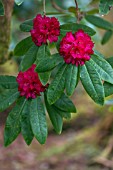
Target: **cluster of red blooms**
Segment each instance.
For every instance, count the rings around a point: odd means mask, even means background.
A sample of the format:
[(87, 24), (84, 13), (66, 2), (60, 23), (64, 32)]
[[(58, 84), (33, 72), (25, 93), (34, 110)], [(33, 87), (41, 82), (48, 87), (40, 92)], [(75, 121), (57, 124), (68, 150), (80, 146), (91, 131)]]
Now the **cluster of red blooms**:
[(92, 49), (94, 47), (94, 43), (91, 41), (91, 37), (82, 30), (78, 30), (75, 34), (72, 34), (72, 32), (68, 32), (64, 38), (62, 40), (60, 44), (60, 53), (64, 58), (65, 62), (68, 64), (72, 63), (73, 65), (75, 64), (76, 66), (83, 65), (84, 65), (85, 61), (86, 61), (90, 60), (91, 56), (90, 55), (94, 53)]
[[(63, 38), (60, 44), (60, 48), (59, 51), (61, 55), (64, 59), (67, 64), (73, 63), (72, 64), (77, 66), (82, 65), (84, 65), (85, 61), (86, 61), (90, 60), (91, 56), (89, 55), (93, 54), (93, 50), (94, 44), (91, 39), (91, 37), (82, 30), (78, 30), (75, 34), (72, 34), (72, 32), (67, 32), (66, 36)], [(55, 42), (58, 40), (58, 36), (60, 35), (60, 25), (58, 20), (54, 17), (50, 18), (45, 16), (43, 18), (39, 13), (34, 20), (33, 23), (33, 30), (31, 30), (31, 34), (33, 42), (38, 46), (40, 46), (44, 43), (48, 43), (47, 42), (49, 39), (50, 43)], [(39, 79), (38, 75), (34, 70), (36, 66), (34, 63), (31, 68), (24, 72), (19, 72), (18, 76), (17, 77), (17, 81), (19, 85), (18, 87), (18, 91), (20, 91), (20, 95), (23, 96), (24, 96), (28, 99), (29, 98), (36, 98), (38, 94), (39, 96), (40, 94), (40, 92), (44, 92), (47, 85), (45, 86), (43, 86)]]
[(33, 21), (33, 29), (31, 30), (31, 34), (33, 42), (38, 46), (41, 46), (43, 43), (46, 44), (48, 39), (51, 42), (49, 43), (56, 42), (57, 42), (58, 38), (58, 37), (60, 34), (60, 24), (58, 20), (54, 17), (50, 18), (45, 16), (43, 18), (39, 13)]
[(18, 91), (19, 91), (21, 96), (25, 96), (27, 99), (30, 98), (36, 98), (38, 94), (38, 96), (40, 96), (40, 92), (44, 92), (47, 86), (48, 85), (44, 86), (43, 86), (39, 79), (38, 75), (34, 70), (36, 66), (37, 65), (33, 64), (32, 67), (30, 67), (27, 71), (23, 72), (19, 72), (19, 73), (16, 80), (17, 80), (19, 86), (18, 87)]

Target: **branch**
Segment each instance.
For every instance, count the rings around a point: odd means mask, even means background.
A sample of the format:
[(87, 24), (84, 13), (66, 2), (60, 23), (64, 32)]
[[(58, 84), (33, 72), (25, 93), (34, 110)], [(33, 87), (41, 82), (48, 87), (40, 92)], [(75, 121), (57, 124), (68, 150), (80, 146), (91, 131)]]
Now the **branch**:
[(46, 8), (45, 5), (46, 7), (45, 3), (46, 5), (45, 0), (43, 0), (43, 12), (45, 16), (46, 14)]
[(62, 13), (64, 13), (68, 11), (66, 10), (65, 10), (60, 7), (56, 4), (54, 0), (51, 0), (51, 3), (53, 7), (54, 8), (58, 11)]
[(79, 11), (78, 4), (77, 0), (75, 0), (76, 7), (77, 17), (77, 23), (79, 23), (81, 19), (80, 12)]
[(0, 28), (3, 28), (1, 29), (0, 30), (0, 64), (2, 64), (8, 60), (9, 50), (8, 52), (9, 48), (10, 41), (11, 25), (11, 20), (13, 8), (14, 2), (14, 0), (2, 0), (2, 1), (4, 5), (5, 10), (5, 14), (4, 16), (0, 16)]

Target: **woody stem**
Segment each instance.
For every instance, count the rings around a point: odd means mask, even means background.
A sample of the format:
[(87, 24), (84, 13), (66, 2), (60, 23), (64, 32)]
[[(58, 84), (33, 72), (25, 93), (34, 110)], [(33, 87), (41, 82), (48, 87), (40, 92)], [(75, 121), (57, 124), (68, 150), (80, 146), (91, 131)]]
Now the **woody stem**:
[(43, 12), (45, 16), (46, 14), (46, 0), (43, 0)]
[(78, 24), (80, 20), (79, 15), (80, 15), (79, 11), (78, 4), (77, 0), (75, 0), (76, 7), (77, 17), (77, 22)]

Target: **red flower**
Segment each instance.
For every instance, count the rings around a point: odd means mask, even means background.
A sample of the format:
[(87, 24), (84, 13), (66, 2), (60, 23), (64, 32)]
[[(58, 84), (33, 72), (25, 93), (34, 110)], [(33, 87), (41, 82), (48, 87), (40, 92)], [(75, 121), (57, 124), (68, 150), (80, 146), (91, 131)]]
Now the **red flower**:
[(33, 30), (31, 30), (31, 34), (33, 42), (38, 46), (41, 46), (43, 42), (45, 44), (46, 44), (48, 39), (50, 41), (50, 43), (55, 42), (58, 40), (58, 36), (60, 35), (60, 25), (58, 20), (54, 17), (50, 18), (45, 16), (43, 18), (39, 13), (36, 17), (35, 19), (34, 17), (33, 24)]
[(92, 42), (91, 37), (82, 30), (78, 30), (76, 33), (72, 34), (72, 32), (68, 32), (64, 38), (62, 40), (60, 44), (60, 53), (64, 58), (65, 62), (68, 64), (72, 63), (73, 65), (75, 64), (76, 66), (80, 65), (84, 65), (86, 60), (87, 61), (90, 60), (91, 56), (90, 55), (94, 53), (92, 48), (94, 47), (94, 43)]
[(48, 85), (44, 86), (43, 86), (39, 79), (38, 75), (34, 70), (36, 66), (37, 65), (33, 64), (32, 67), (30, 67), (27, 71), (23, 72), (20, 71), (18, 75), (16, 81), (17, 79), (18, 85), (18, 91), (19, 91), (21, 96), (25, 96), (27, 99), (30, 98), (36, 98), (38, 94), (38, 96), (40, 96), (40, 92), (44, 92), (47, 86)]

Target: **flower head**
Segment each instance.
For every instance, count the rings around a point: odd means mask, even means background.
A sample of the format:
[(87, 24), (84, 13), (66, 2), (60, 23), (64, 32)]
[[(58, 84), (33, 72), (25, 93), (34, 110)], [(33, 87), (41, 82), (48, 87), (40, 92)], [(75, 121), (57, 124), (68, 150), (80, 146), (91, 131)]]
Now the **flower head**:
[(90, 60), (91, 56), (90, 55), (94, 53), (93, 51), (94, 43), (92, 41), (90, 36), (82, 30), (81, 29), (79, 30), (73, 34), (71, 33), (73, 32), (67, 32), (66, 36), (63, 38), (60, 44), (60, 53), (64, 58), (65, 62), (68, 64), (72, 63), (73, 65), (75, 64), (76, 66), (83, 65), (86, 63), (84, 62)]
[(59, 34), (60, 36), (60, 25), (58, 20), (56, 19), (58, 18), (52, 17), (52, 18), (44, 16), (41, 16), (39, 13), (36, 17), (35, 19), (34, 17), (33, 24), (33, 29), (31, 30), (31, 34), (33, 42), (38, 46), (41, 46), (43, 42), (45, 45), (47, 42), (48, 39), (51, 42), (49, 43), (56, 42), (58, 39)]
[(38, 94), (39, 97), (40, 96), (40, 92), (44, 92), (47, 86), (48, 85), (44, 86), (43, 86), (39, 79), (38, 75), (39, 74), (34, 71), (34, 70), (36, 66), (37, 65), (33, 64), (32, 67), (30, 67), (27, 71), (23, 72), (20, 71), (18, 75), (16, 80), (18, 83), (18, 91), (19, 91), (21, 96), (25, 96), (27, 99), (30, 98), (36, 98)]

